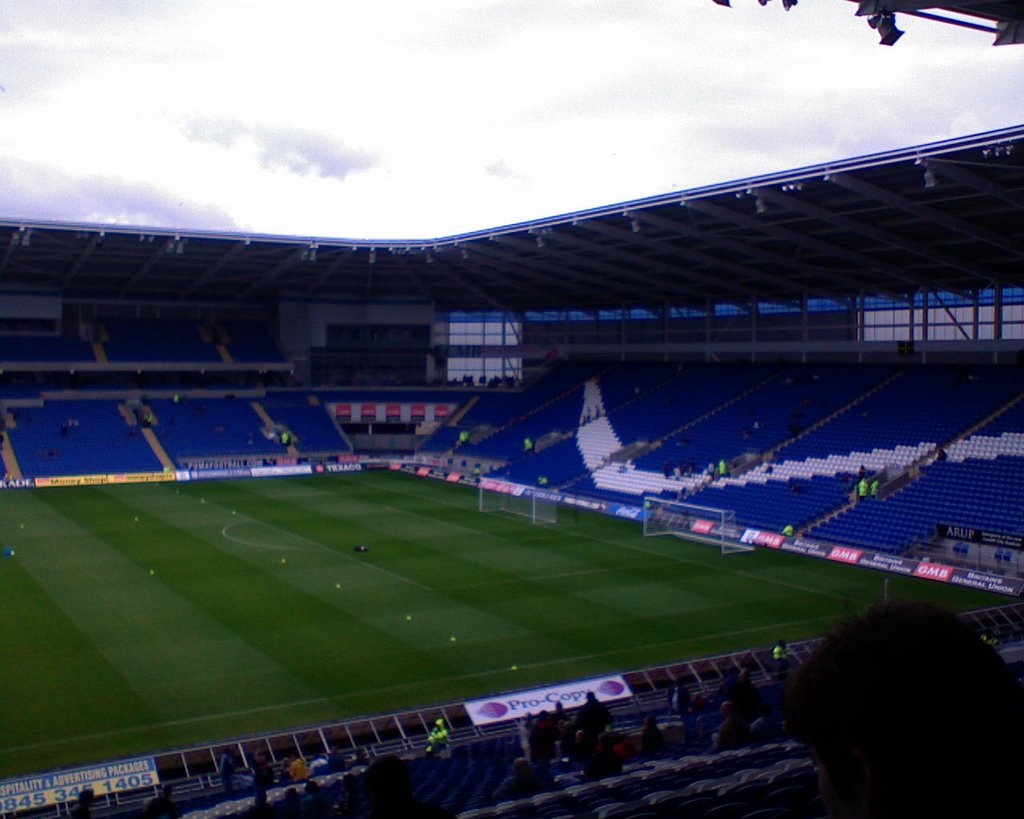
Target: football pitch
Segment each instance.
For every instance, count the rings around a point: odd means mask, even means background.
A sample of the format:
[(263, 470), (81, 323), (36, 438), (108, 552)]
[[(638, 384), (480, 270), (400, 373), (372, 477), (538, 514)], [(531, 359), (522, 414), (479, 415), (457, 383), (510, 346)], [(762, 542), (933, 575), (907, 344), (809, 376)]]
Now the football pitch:
[[(479, 514), (475, 490), (385, 471), (323, 477), (0, 492), (0, 537), (16, 556), (0, 559), (0, 776), (505, 690), (815, 635), (836, 618), (882, 596), (883, 574), (767, 550), (724, 556), (714, 547), (668, 537), (644, 538), (637, 523), (562, 508), (557, 525), (539, 526), (503, 513)], [(936, 600), (956, 610), (998, 605), (1004, 598), (926, 581), (891, 576), (890, 596)]]

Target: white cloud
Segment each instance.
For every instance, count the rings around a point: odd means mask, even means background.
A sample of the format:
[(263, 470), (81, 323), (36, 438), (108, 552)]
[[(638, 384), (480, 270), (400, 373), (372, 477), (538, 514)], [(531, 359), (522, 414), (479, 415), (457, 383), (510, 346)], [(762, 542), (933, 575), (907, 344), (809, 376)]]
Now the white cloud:
[[(156, 199), (151, 218), (169, 218), (166, 201), (195, 202), (188, 219), (214, 219), (254, 231), (354, 237), (433, 237), (1013, 124), (1024, 96), (1019, 47), (993, 49), (987, 36), (901, 16), (906, 35), (895, 48), (884, 48), (848, 2), (804, 3), (790, 11), (738, 0), (730, 10), (704, 0), (440, 0), (430, 3), (397, 0), (376, 4), (303, 0), (283, 6), (248, 0), (159, 4), (57, 0), (11, 0), (0, 7), (0, 106), (0, 163), (65, 181), (69, 194), (37, 205), (58, 218), (81, 219), (88, 213), (141, 213), (137, 193), (149, 190)], [(115, 198), (97, 210), (95, 196), (100, 192)]]

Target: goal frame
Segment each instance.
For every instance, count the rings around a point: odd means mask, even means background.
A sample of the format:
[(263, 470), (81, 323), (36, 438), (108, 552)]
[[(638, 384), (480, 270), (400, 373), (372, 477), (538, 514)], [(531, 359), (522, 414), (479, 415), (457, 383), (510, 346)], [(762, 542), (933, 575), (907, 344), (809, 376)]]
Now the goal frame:
[[(753, 545), (740, 542), (726, 536), (726, 528), (735, 523), (735, 510), (692, 504), (660, 497), (648, 496), (644, 498), (643, 535), (648, 536), (668, 535), (717, 545), (723, 555), (751, 551), (755, 549)], [(694, 531), (690, 526), (697, 521), (709, 521), (711, 525), (708, 532)]]
[(478, 511), (482, 513), (502, 512), (528, 518), (533, 525), (549, 525), (558, 523), (558, 504), (553, 501), (540, 498), (527, 487), (522, 487), (523, 491), (518, 494), (487, 489), (481, 484), (478, 488)]

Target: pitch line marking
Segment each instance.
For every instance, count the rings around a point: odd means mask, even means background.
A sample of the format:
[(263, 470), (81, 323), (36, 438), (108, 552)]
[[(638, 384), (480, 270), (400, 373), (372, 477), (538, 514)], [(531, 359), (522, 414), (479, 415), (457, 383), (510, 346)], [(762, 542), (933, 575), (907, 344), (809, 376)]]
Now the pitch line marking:
[(226, 539), (241, 545), (260, 550), (273, 551), (303, 552), (307, 553), (317, 551), (312, 549), (305, 549), (301, 547), (286, 545), (275, 546), (265, 545), (249, 541), (243, 538), (233, 536), (228, 532), (235, 527), (255, 523), (260, 524), (260, 522), (252, 519), (245, 520), (237, 520), (225, 525), (221, 531), (222, 536)]
[[(375, 570), (401, 582), (412, 585), (427, 591), (434, 591), (433, 589), (414, 580), (369, 562), (364, 562), (347, 554), (342, 551), (334, 549), (297, 533), (286, 530), (261, 520), (243, 514), (233, 516), (241, 519), (225, 525), (221, 532), (225, 539), (238, 543), (238, 540), (227, 535), (225, 530), (237, 523), (254, 522), (285, 535), (307, 543), (316, 548), (335, 556), (344, 558), (362, 567)], [(226, 507), (219, 504), (209, 504), (226, 511)], [(283, 551), (299, 551), (293, 548), (283, 547)], [(253, 545), (247, 543), (243, 545)], [(269, 549), (274, 547), (265, 547)]]
[[(347, 699), (381, 691), (395, 691), (418, 686), (428, 686), (455, 681), (510, 673), (505, 665), (500, 668), (385, 686), (306, 699), (196, 717), (177, 719), (126, 728), (43, 741), (19, 746), (0, 748), (0, 755), (5, 755), (60, 745), (72, 742), (100, 739), (165, 728), (196, 724)], [(575, 662), (707, 639), (716, 639), (826, 621), (833, 621), (836, 615), (826, 615), (818, 617), (703, 635), (696, 637), (685, 637), (638, 646), (630, 646), (618, 649), (573, 657), (521, 664), (519, 669), (540, 668), (570, 662)]]
[[(435, 591), (444, 592), (473, 589), (478, 588), (527, 582), (533, 582), (621, 571), (625, 568), (638, 568), (634, 565), (627, 567), (616, 567), (602, 568), (533, 576), (524, 576), (499, 580), (487, 581), (478, 583), (435, 588)], [(640, 568), (652, 568), (657, 564), (641, 564)]]
[[(848, 602), (848, 596), (824, 591), (781, 580), (733, 569), (711, 566), (714, 570), (764, 583), (772, 584), (808, 593), (812, 593), (844, 602)], [(576, 533), (579, 537), (612, 546), (650, 555), (675, 562), (705, 568), (709, 565), (672, 554), (665, 554), (639, 546), (606, 539), (583, 533)], [(463, 510), (472, 510), (471, 506), (452, 503), (444, 500), (435, 500), (436, 503)], [(397, 490), (389, 490), (401, 495), (419, 500), (425, 500), (421, 495)], [(406, 510), (406, 514), (429, 518), (430, 517)], [(467, 526), (461, 526), (458, 528), (467, 528), (479, 535), (479, 531)]]

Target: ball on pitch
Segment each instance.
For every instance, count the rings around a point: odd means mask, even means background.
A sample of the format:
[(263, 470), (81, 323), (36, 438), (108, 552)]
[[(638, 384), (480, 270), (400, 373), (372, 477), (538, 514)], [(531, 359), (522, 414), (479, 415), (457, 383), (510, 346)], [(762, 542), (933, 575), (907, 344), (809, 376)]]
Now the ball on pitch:
[(455, 635), (451, 635), (453, 636), (450, 636), (450, 642), (456, 642), (457, 638)]
[(156, 574), (155, 570), (152, 570), (152, 568), (149, 572), (150, 576), (154, 576)]
[(285, 564), (287, 559), (282, 557), (280, 562), (282, 563), (280, 564)]
[(407, 614), (405, 617), (406, 621), (410, 621), (413, 619), (411, 614)]

